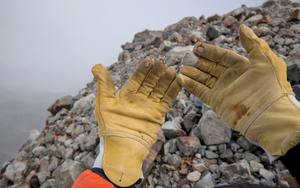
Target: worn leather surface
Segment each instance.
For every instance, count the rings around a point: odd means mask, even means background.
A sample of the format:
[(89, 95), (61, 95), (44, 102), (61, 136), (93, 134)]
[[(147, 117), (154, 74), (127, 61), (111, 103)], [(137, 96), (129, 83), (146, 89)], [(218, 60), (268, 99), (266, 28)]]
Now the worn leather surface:
[(119, 186), (124, 187), (134, 184), (141, 176), (141, 165), (149, 150), (156, 140), (157, 134), (165, 120), (165, 115), (170, 109), (178, 93), (181, 89), (181, 86), (176, 78), (176, 72), (174, 68), (167, 68), (166, 59), (160, 59), (155, 62), (153, 58), (147, 58), (142, 61), (137, 69), (122, 88), (116, 94), (113, 81), (108, 71), (100, 64), (96, 65), (91, 69), (94, 76), (99, 78), (97, 85), (97, 94), (95, 111), (95, 115), (98, 122), (99, 129), (99, 135), (103, 137), (105, 147), (102, 162), (103, 169), (107, 177), (114, 183)]
[[(195, 67), (189, 66), (184, 66), (178, 76), (180, 83), (189, 91), (211, 107), (212, 110), (219, 114), (226, 123), (235, 130), (240, 132), (252, 140), (260, 144), (274, 156), (282, 156), (300, 139), (300, 116), (299, 109), (291, 100), (287, 95), (294, 95), (286, 75), (286, 65), (284, 61), (273, 53), (266, 42), (255, 35), (251, 29), (242, 24), (239, 29), (240, 40), (243, 46), (249, 54), (249, 58), (243, 57), (232, 51), (224, 49), (211, 45), (203, 43), (197, 43), (194, 48), (194, 53), (199, 56), (199, 61)], [(199, 45), (205, 48), (204, 52), (200, 53), (196, 50)]]

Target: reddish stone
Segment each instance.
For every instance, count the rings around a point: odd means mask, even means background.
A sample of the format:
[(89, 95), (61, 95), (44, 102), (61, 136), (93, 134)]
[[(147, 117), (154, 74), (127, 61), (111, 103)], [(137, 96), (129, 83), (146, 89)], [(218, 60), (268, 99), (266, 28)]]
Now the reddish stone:
[(291, 19), (296, 20), (300, 20), (300, 8), (294, 8), (292, 9), (291, 10), (291, 15), (290, 13)]
[(228, 16), (228, 18), (227, 16), (223, 22), (223, 25), (226, 27), (228, 27), (232, 25), (234, 23), (239, 21), (235, 18), (231, 16)]
[(194, 125), (194, 122), (188, 119), (185, 119), (182, 123), (182, 127), (184, 131), (188, 133), (189, 131), (190, 133), (190, 131)]
[(184, 136), (182, 136), (177, 138), (177, 145), (180, 151), (186, 156), (191, 155), (197, 151), (201, 146), (199, 139), (196, 137)]
[(183, 168), (185, 169), (182, 169), (178, 172), (182, 175), (187, 175), (189, 171), (188, 170), (187, 168)]
[(52, 115), (53, 116), (62, 109), (64, 108), (68, 110), (72, 109), (71, 108), (71, 107), (73, 100), (72, 96), (65, 96), (61, 98), (56, 100), (56, 102), (54, 103), (47, 109)]
[(184, 43), (187, 45), (192, 45), (192, 42), (189, 38), (185, 40)]
[(215, 21), (220, 19), (220, 16), (217, 14), (216, 14), (212, 16), (207, 18), (207, 20), (208, 22)]
[(217, 164), (217, 160), (215, 159), (209, 159), (205, 160), (208, 164)]
[(142, 168), (143, 174), (146, 180), (153, 166), (155, 160), (158, 154), (161, 149), (163, 144), (162, 141), (159, 140), (155, 142), (149, 151), (149, 152), (142, 165)]
[(258, 25), (260, 23), (268, 23), (272, 21), (273, 19), (268, 15), (266, 16), (265, 16), (258, 21)]

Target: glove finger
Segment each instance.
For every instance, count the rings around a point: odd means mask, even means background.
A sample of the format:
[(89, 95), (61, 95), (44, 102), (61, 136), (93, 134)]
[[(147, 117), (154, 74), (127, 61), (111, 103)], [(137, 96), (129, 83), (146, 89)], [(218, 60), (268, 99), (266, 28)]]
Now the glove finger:
[(96, 64), (92, 69), (92, 74), (99, 79), (97, 83), (97, 96), (98, 100), (103, 100), (103, 98), (114, 98), (115, 96), (115, 90), (114, 83), (110, 75), (110, 74), (104, 66), (100, 64)]
[(169, 111), (179, 92), (181, 91), (182, 87), (177, 78), (177, 76), (173, 81), (170, 86), (167, 90), (165, 94), (161, 100), (161, 104), (166, 107), (165, 113), (167, 113)]
[(251, 29), (246, 26), (243, 23), (239, 28), (239, 33), (241, 42), (243, 46), (249, 54), (249, 60), (253, 63), (271, 62), (270, 59), (273, 59), (274, 55), (275, 56), (271, 49), (270, 49), (268, 44), (263, 40), (258, 38)]
[(181, 85), (184, 87), (191, 93), (197, 97), (202, 101), (209, 105), (207, 102), (207, 100), (209, 97), (210, 89), (206, 86), (201, 83), (186, 76), (182, 74), (179, 74), (177, 77)]
[(200, 57), (199, 56), (198, 64), (197, 62), (196, 68), (197, 68), (217, 78), (221, 78), (220, 77), (224, 72), (228, 68), (216, 62)]
[(169, 87), (173, 81), (176, 77), (176, 71), (173, 67), (169, 67), (163, 75), (162, 77), (155, 88), (153, 90), (149, 97), (151, 99), (155, 102), (160, 102), (161, 98), (162, 98)]
[[(223, 66), (228, 67), (228, 68), (233, 66), (238, 63), (248, 63), (247, 58), (244, 57), (232, 51), (221, 48), (213, 45), (202, 43), (197, 43), (194, 47), (193, 52), (197, 55), (201, 57), (215, 61), (222, 64)], [(197, 51), (197, 47), (198, 47), (201, 46), (204, 48), (204, 52), (201, 53)]]
[(140, 64), (133, 74), (131, 76), (127, 81), (119, 92), (119, 95), (122, 96), (129, 92), (136, 93), (139, 89), (141, 86), (141, 85), (145, 79), (145, 78), (153, 66), (154, 60), (153, 58), (145, 58)]
[(180, 72), (184, 75), (206, 86), (209, 88), (213, 88), (216, 82), (217, 82), (217, 78), (212, 76), (211, 75), (206, 73), (202, 71), (197, 69), (197, 68), (189, 66), (185, 66), (181, 68)]
[(115, 91), (114, 84), (109, 72), (107, 70), (103, 65), (99, 64), (96, 64), (92, 69), (92, 74), (99, 79), (97, 83), (97, 93), (95, 111), (95, 116), (97, 120), (100, 130), (104, 127), (104, 123), (103, 119), (101, 115), (100, 108), (100, 104), (106, 103), (115, 99)]
[(165, 70), (167, 66), (166, 61), (164, 58), (159, 58), (155, 63), (153, 66), (153, 67), (148, 75), (143, 82), (138, 92), (139, 93), (143, 94), (148, 97), (152, 91), (153, 89), (156, 85), (158, 81), (161, 77)]

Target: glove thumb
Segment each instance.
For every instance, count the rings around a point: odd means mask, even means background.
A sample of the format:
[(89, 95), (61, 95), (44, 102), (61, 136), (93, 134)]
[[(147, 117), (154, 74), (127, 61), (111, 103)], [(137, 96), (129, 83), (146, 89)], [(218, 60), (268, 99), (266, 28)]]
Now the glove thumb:
[(115, 98), (115, 90), (114, 83), (112, 79), (110, 74), (104, 66), (100, 64), (98, 64), (94, 66), (91, 71), (92, 71), (93, 75), (99, 79), (97, 83), (97, 97), (100, 103), (104, 98)]

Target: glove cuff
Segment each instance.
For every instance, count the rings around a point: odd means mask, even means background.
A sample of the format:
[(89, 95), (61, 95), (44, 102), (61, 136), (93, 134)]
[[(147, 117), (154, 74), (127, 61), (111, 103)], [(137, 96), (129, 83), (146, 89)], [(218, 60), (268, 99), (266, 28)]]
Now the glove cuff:
[(261, 112), (259, 116), (248, 126), (249, 128), (242, 133), (250, 139), (261, 144), (265, 148), (267, 149), (272, 156), (281, 156), (285, 155), (287, 151), (299, 142), (300, 138), (300, 108), (292, 101), (288, 95), (284, 95), (269, 105), (265, 110)]

